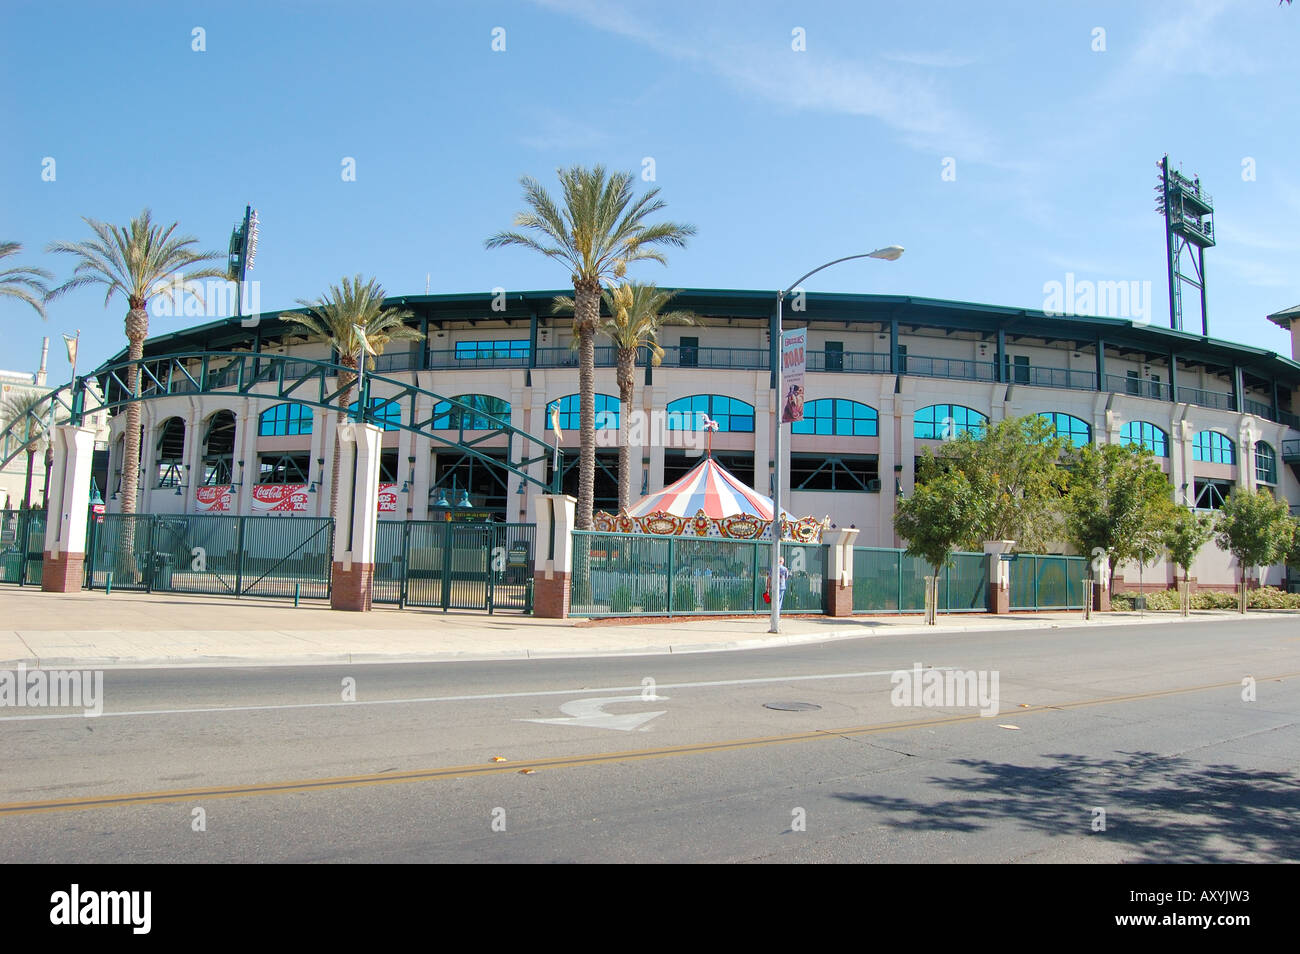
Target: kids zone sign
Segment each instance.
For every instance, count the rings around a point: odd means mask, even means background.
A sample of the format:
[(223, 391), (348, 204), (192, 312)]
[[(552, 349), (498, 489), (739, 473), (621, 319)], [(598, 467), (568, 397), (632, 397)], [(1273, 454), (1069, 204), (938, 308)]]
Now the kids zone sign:
[[(309, 503), (308, 484), (273, 484), (255, 485), (252, 489), (252, 510), (253, 514), (276, 513), (304, 513), (308, 511)], [(195, 511), (199, 513), (227, 513), (232, 511), (234, 499), (230, 485), (200, 487), (196, 489)], [(381, 514), (398, 512), (396, 483), (380, 483), (379, 490), (377, 512)]]

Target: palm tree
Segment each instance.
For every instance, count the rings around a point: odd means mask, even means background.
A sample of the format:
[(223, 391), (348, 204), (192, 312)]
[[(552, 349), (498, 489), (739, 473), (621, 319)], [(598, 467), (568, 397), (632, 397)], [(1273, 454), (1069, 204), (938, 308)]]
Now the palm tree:
[[(360, 360), (368, 345), (377, 356), (391, 340), (425, 340), (420, 331), (406, 326), (403, 322), (415, 316), (407, 309), (384, 307), (385, 289), (372, 277), (364, 285), (360, 273), (352, 279), (343, 278), (340, 286), (331, 286), (329, 292), (314, 302), (298, 300), (307, 310), (305, 314), (286, 313), (279, 316), (282, 321), (296, 324), (326, 341), (338, 355), (338, 362), (346, 369), (338, 373), (339, 397), (338, 424), (344, 423), (350, 405)], [(332, 468), (330, 514), (337, 514), (340, 447), (336, 430)], [(367, 357), (366, 368), (373, 368), (375, 360)], [(357, 331), (363, 329), (364, 339)]]
[[(44, 304), (48, 291), (46, 282), (52, 279), (52, 274), (44, 269), (29, 267), (17, 267), (0, 270), (0, 297), (12, 297), (24, 301), (30, 305), (41, 315), (42, 319), (46, 318)], [(16, 254), (21, 250), (22, 246), (16, 242), (0, 242), (0, 259)]]
[[(165, 227), (152, 221), (149, 208), (123, 228), (84, 217), (96, 237), (86, 242), (52, 242), (46, 251), (74, 255), (78, 260), (71, 279), (49, 292), (49, 300), (81, 287), (100, 285), (106, 287), (105, 308), (119, 292), (130, 305), (125, 320), (125, 331), (128, 342), (128, 361), (135, 362), (143, 358), (143, 344), (149, 333), (147, 305), (150, 297), (162, 294), (200, 294), (192, 283), (205, 278), (225, 278), (225, 270), (204, 264), (225, 258), (220, 253), (195, 251), (196, 238), (175, 235), (178, 222)], [(136, 513), (141, 437), (141, 409), (138, 400), (127, 403), (121, 481), (121, 513)], [(131, 397), (135, 398), (140, 367), (133, 363), (127, 370), (127, 385)], [(123, 534), (123, 554), (130, 554), (135, 535), (130, 520)]]
[(670, 222), (648, 225), (647, 218), (665, 207), (655, 187), (638, 199), (632, 195), (633, 174), (620, 172), (609, 174), (599, 165), (591, 169), (572, 167), (558, 172), (563, 194), (562, 208), (532, 176), (520, 179), (529, 210), (515, 214), (514, 226), (532, 232), (503, 231), (486, 240), (489, 249), (518, 244), (564, 263), (570, 269), (574, 290), (574, 330), (579, 344), (580, 446), (577, 529), (588, 530), (592, 528), (595, 465), (594, 342), (600, 319), (600, 301), (604, 281), (624, 276), (628, 263), (649, 259), (666, 265), (661, 246), (684, 247), (695, 227)]
[(50, 394), (33, 390), (15, 392), (0, 404), (0, 427), (10, 430), (19, 448), (27, 453), (27, 466), (22, 510), (30, 509), (35, 454), (39, 450), (46, 450), (48, 478)]
[[(618, 510), (623, 513), (630, 507), (632, 471), (629, 440), (634, 397), (636, 356), (639, 349), (646, 348), (652, 366), (659, 366), (665, 353), (657, 339), (660, 328), (665, 324), (694, 325), (697, 316), (687, 311), (674, 311), (664, 314), (663, 309), (679, 292), (662, 290), (652, 283), (624, 282), (603, 293), (602, 297), (608, 316), (601, 316), (599, 331), (609, 338), (614, 345), (616, 357), (616, 374), (621, 406), (620, 426)], [(556, 299), (553, 311), (573, 311), (574, 299), (562, 297)]]

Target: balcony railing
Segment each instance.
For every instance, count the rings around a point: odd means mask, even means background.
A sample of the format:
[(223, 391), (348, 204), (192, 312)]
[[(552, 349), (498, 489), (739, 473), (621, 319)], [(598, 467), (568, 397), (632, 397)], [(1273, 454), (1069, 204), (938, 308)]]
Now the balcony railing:
[(933, 377), (994, 382), (997, 378), (995, 362), (934, 357), (909, 354), (900, 358), (900, 371), (905, 374)]
[(867, 352), (839, 352), (809, 351), (807, 355), (807, 370), (812, 371), (843, 372), (852, 373), (890, 373), (890, 357), (889, 353)]
[(736, 348), (672, 346), (666, 348), (662, 363), (662, 367), (723, 369), (732, 370), (763, 370), (769, 368), (769, 357), (767, 349), (757, 348)]
[(1284, 440), (1282, 443), (1282, 456), (1284, 461), (1288, 463), (1296, 462), (1300, 462), (1300, 440)]
[(1184, 386), (1178, 386), (1177, 391), (1177, 397), (1178, 401), (1216, 409), (1229, 411), (1234, 410), (1234, 399), (1231, 393), (1212, 391)]
[(429, 354), (429, 367), (436, 370), (453, 369), (507, 368), (527, 368), (529, 361), (527, 354), (510, 354), (505, 352), (489, 353), (459, 353), (453, 350), (431, 350)]
[(1010, 370), (1010, 383), (1041, 387), (1064, 388), (1094, 390), (1096, 386), (1096, 374), (1092, 372), (1035, 366), (1013, 366)]
[(1164, 382), (1154, 381), (1111, 374), (1106, 374), (1105, 379), (1106, 390), (1115, 393), (1167, 401), (1171, 399), (1171, 388), (1169, 384)]
[[(537, 349), (537, 367), (544, 368), (577, 368), (579, 364), (579, 351), (574, 349), (567, 347), (550, 347)], [(615, 363), (615, 348), (611, 346), (595, 346), (595, 367), (613, 367)]]

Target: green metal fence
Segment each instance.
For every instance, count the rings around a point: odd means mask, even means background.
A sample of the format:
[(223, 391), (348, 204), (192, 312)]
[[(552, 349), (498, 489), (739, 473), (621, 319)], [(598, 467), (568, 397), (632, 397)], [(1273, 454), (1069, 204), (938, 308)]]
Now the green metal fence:
[(0, 514), (0, 582), (20, 585), (40, 585), (42, 569), (46, 523), (46, 515), (44, 510), (2, 510)]
[[(924, 577), (933, 573), (930, 565), (920, 558), (908, 556), (902, 549), (855, 547), (853, 557), (853, 609), (855, 613), (919, 613), (924, 611)], [(938, 613), (985, 612), (987, 607), (987, 572), (985, 555), (977, 553), (954, 553), (951, 564), (939, 575)]]
[(1010, 609), (1019, 610), (1082, 609), (1085, 601), (1085, 580), (1088, 574), (1088, 561), (1085, 557), (1073, 556), (1017, 554), (1010, 564)]
[(221, 595), (320, 599), (329, 597), (332, 562), (333, 522), (329, 518), (213, 515), (110, 514), (90, 522), (86, 586), (117, 589)]
[[(769, 543), (706, 537), (674, 537), (640, 534), (621, 534), (575, 531), (570, 611), (573, 616), (736, 614), (767, 613), (771, 605), (763, 599), (771, 557)], [(824, 610), (823, 593), (827, 559), (825, 546), (783, 543), (781, 550), (789, 571), (783, 613), (820, 613)]]
[(430, 520), (426, 521), (380, 521), (377, 534), (373, 602), (447, 609), (532, 611), (535, 524), (470, 523)]

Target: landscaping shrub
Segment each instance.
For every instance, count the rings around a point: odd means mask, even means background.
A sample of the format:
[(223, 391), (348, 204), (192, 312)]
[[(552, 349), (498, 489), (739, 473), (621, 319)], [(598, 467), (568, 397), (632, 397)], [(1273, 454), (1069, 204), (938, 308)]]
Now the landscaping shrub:
[(697, 605), (696, 594), (693, 580), (681, 580), (674, 586), (673, 595), (673, 612), (678, 613), (685, 613), (694, 611)]
[[(1272, 586), (1248, 591), (1248, 609), (1300, 609), (1300, 593), (1287, 594)], [(1212, 591), (1193, 591), (1190, 607), (1194, 610), (1235, 610), (1238, 606), (1238, 594)], [(1146, 609), (1153, 611), (1178, 611), (1180, 606), (1177, 590), (1164, 590), (1146, 594)], [(1117, 593), (1110, 602), (1114, 611), (1133, 611), (1136, 593)]]
[(624, 614), (631, 612), (632, 608), (632, 594), (630, 589), (625, 585), (621, 585), (612, 592), (609, 600), (610, 610), (611, 613)]

